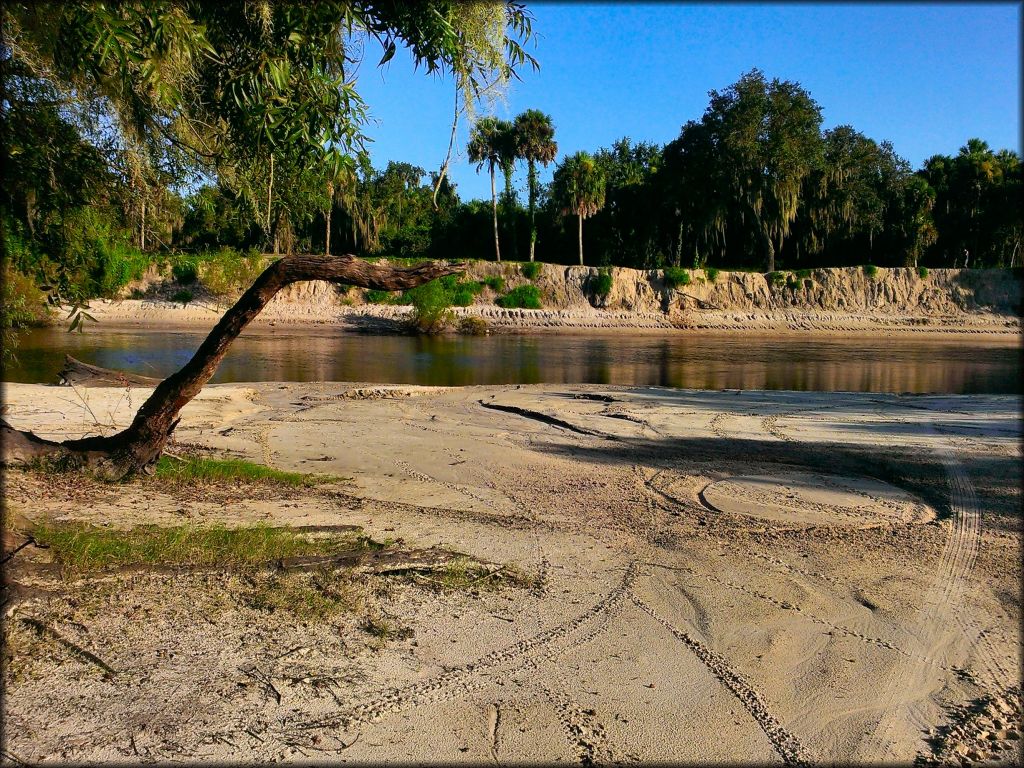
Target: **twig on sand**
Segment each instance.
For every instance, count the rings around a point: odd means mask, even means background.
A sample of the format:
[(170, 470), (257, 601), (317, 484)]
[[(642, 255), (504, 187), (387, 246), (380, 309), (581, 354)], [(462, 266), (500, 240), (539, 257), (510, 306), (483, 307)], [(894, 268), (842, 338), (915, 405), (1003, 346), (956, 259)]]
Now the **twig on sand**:
[(103, 670), (108, 675), (113, 676), (118, 673), (111, 666), (94, 654), (66, 638), (54, 629), (37, 619), (26, 617), (21, 617), (21, 621), (31, 627), (41, 636), (52, 638), (83, 660), (93, 664)]
[(270, 678), (257, 667), (254, 664), (253, 666), (240, 668), (241, 672), (260, 683), (275, 697), (277, 704), (281, 704), (282, 696), (280, 692), (274, 685)]

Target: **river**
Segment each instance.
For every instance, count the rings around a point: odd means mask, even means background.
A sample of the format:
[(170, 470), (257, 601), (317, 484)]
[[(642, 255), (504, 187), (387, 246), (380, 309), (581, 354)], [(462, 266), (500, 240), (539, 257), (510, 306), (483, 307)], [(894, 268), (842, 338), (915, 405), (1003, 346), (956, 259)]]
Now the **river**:
[[(501, 335), (481, 337), (417, 337), (258, 327), (248, 329), (235, 341), (212, 382), (287, 381), (337, 381), (447, 385), (538, 383), (648, 385), (711, 390), (728, 389), (882, 392), (1019, 394), (1024, 391), (1019, 337), (927, 339), (857, 336), (716, 334), (679, 332), (662, 335), (625, 333)], [(166, 376), (184, 364), (203, 339), (204, 333), (91, 327), (84, 333), (68, 333), (60, 329), (37, 329), (22, 333), (16, 359), (3, 378), (15, 382), (54, 383), (66, 352), (95, 365), (157, 377)]]

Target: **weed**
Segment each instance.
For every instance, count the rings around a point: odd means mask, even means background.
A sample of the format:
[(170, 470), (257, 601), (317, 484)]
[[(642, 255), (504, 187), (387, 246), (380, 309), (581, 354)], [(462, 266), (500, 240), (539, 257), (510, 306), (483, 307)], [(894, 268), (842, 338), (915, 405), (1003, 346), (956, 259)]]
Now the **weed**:
[(465, 335), (487, 335), (489, 328), (487, 323), (484, 318), (477, 316), (465, 316), (460, 319), (458, 332)]
[(324, 568), (309, 573), (293, 572), (262, 574), (251, 579), (249, 583), (250, 587), (243, 599), (252, 608), (273, 613), (279, 612), (292, 614), (301, 619), (325, 619), (341, 613), (359, 613), (365, 608), (368, 598), (366, 588), (354, 582), (350, 573), (328, 568)]
[(924, 279), (928, 277), (929, 271), (925, 266), (919, 266), (917, 270), (919, 278)]
[(878, 270), (877, 266), (871, 264), (867, 264), (862, 267), (864, 274), (870, 279), (874, 279), (878, 274)]
[(365, 299), (368, 303), (375, 304), (388, 304), (393, 302), (393, 294), (389, 291), (374, 289), (368, 289), (365, 295)]
[(171, 272), (174, 280), (183, 285), (191, 285), (198, 279), (198, 264), (194, 257), (178, 256), (172, 266)]
[(672, 289), (689, 285), (691, 281), (691, 276), (689, 270), (678, 267), (668, 267), (664, 269), (663, 277), (663, 281), (666, 287)]
[(194, 300), (194, 294), (189, 289), (180, 289), (174, 293), (171, 298), (172, 302), (179, 303), (186, 305)]
[(785, 274), (780, 271), (776, 271), (765, 274), (766, 281), (772, 286), (782, 286), (785, 282)]
[(709, 267), (704, 270), (708, 281), (714, 283), (719, 275), (719, 269), (713, 267)]
[(501, 276), (490, 276), (483, 279), (481, 282), (484, 286), (488, 287), (496, 293), (503, 293), (505, 286), (505, 279)]
[(538, 262), (524, 262), (520, 268), (521, 273), (527, 280), (534, 281), (541, 271), (541, 264)]
[(497, 299), (495, 303), (499, 306), (506, 309), (513, 308), (542, 309), (542, 305), (539, 291), (537, 287), (531, 284), (519, 286), (503, 296)]
[(613, 279), (610, 271), (602, 268), (599, 272), (594, 282), (594, 292), (597, 296), (602, 298), (606, 297), (610, 294), (613, 284)]
[(812, 277), (812, 269), (799, 269), (794, 272), (796, 277), (802, 280), (806, 280)]

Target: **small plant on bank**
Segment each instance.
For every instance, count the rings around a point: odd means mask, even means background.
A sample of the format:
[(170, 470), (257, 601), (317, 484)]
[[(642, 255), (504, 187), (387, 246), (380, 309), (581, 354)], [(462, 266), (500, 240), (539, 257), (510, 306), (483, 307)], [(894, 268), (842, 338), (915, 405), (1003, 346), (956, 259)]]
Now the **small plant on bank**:
[(877, 266), (871, 264), (863, 265), (863, 271), (866, 276), (870, 279), (875, 279), (878, 274), (878, 270)]
[(928, 277), (929, 271), (925, 266), (919, 266), (917, 270), (919, 278), (924, 279)]
[(486, 335), (489, 331), (488, 325), (484, 318), (473, 315), (460, 318), (458, 330), (460, 334), (477, 336)]
[(720, 271), (718, 268), (710, 267), (705, 269), (705, 274), (708, 281), (714, 283), (719, 275)]
[(417, 332), (431, 335), (441, 333), (451, 326), (455, 315), (451, 312), (452, 299), (444, 283), (440, 280), (435, 280), (405, 292), (404, 296), (413, 306), (413, 312), (409, 320), (411, 328)]
[(481, 282), (482, 284), (498, 294), (502, 293), (505, 288), (505, 279), (501, 276), (491, 276), (484, 278)]
[(367, 289), (365, 296), (366, 303), (377, 304), (387, 304), (392, 303), (393, 296), (391, 292), (383, 290), (373, 289)]
[(542, 308), (540, 293), (537, 287), (531, 284), (517, 287), (505, 295), (496, 300), (496, 304), (503, 308), (509, 309), (513, 308), (540, 309)]
[(541, 269), (541, 264), (538, 262), (524, 262), (520, 268), (521, 274), (527, 279), (531, 281), (535, 280), (540, 273)]
[(610, 294), (613, 284), (613, 279), (609, 269), (603, 269), (599, 271), (594, 283), (594, 292), (598, 297), (605, 298)]
[(184, 285), (191, 285), (198, 279), (198, 264), (194, 258), (185, 256), (178, 256), (172, 265), (171, 270), (172, 276), (177, 283)]
[(185, 289), (180, 289), (173, 294), (171, 298), (173, 302), (180, 303), (184, 306), (194, 300), (194, 296), (191, 290)]
[(776, 271), (765, 274), (766, 281), (773, 287), (781, 287), (785, 282), (785, 274), (780, 271)]
[(663, 281), (666, 287), (672, 289), (686, 286), (691, 283), (691, 276), (689, 270), (679, 267), (667, 267), (664, 271)]

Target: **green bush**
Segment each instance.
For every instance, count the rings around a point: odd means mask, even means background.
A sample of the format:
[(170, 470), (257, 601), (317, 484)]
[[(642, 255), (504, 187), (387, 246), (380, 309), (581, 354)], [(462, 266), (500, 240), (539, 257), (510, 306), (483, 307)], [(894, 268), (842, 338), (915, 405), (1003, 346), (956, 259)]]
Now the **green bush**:
[(786, 277), (786, 287), (792, 290), (796, 290), (800, 284), (796, 276), (792, 274), (788, 274)]
[(716, 281), (720, 271), (717, 268), (712, 267), (704, 269), (707, 279), (712, 283)]
[(688, 269), (677, 267), (667, 267), (664, 271), (663, 281), (666, 287), (673, 289), (691, 284), (691, 276)]
[(101, 296), (115, 296), (126, 284), (141, 278), (151, 263), (151, 258), (132, 246), (116, 242), (111, 244), (101, 243), (98, 252), (98, 268), (96, 272), (96, 289)]
[(868, 264), (863, 266), (863, 270), (866, 276), (870, 279), (874, 279), (878, 274), (878, 268), (874, 265)]
[(538, 276), (541, 270), (541, 264), (538, 262), (526, 262), (521, 265), (520, 271), (525, 278), (532, 281)]
[(795, 276), (801, 280), (805, 280), (811, 278), (812, 274), (812, 269), (800, 269), (795, 271)]
[(518, 287), (496, 300), (496, 304), (501, 307), (508, 309), (515, 308), (538, 309), (542, 308), (540, 293), (537, 287), (533, 285), (524, 285)]
[(485, 278), (481, 281), (483, 285), (490, 288), (496, 293), (503, 293), (505, 286), (505, 279), (501, 276), (492, 276)]
[(369, 289), (366, 291), (365, 298), (366, 302), (373, 304), (387, 304), (392, 302), (392, 293), (388, 291), (373, 289)]
[(594, 282), (594, 294), (602, 298), (606, 297), (610, 294), (613, 284), (613, 279), (609, 270), (601, 269)]
[(189, 285), (194, 283), (198, 278), (199, 270), (197, 262), (194, 257), (180, 255), (176, 257), (171, 270), (174, 280), (183, 285)]
[(461, 288), (452, 293), (451, 302), (454, 306), (465, 307), (472, 305), (474, 300), (474, 294), (467, 289)]
[(459, 324), (459, 333), (466, 335), (486, 335), (488, 332), (488, 325), (485, 319), (475, 315), (467, 316), (461, 318)]
[(929, 271), (925, 266), (919, 266), (917, 271), (920, 278), (924, 279), (928, 277)]
[(2, 343), (2, 357), (0, 357), (0, 368), (6, 365), (8, 361), (14, 359), (14, 351), (18, 343), (17, 329), (24, 327), (46, 325), (49, 320), (49, 313), (46, 307), (45, 296), (32, 279), (20, 273), (8, 263), (3, 270), (2, 289), (0, 296), (0, 343)]
[(185, 289), (181, 289), (172, 295), (172, 301), (186, 305), (195, 299), (192, 291)]
[(785, 280), (785, 274), (780, 271), (775, 271), (766, 274), (765, 278), (770, 286), (780, 286), (784, 284)]
[(219, 297), (237, 294), (250, 287), (264, 268), (263, 257), (255, 250), (243, 254), (229, 247), (224, 247), (216, 251), (207, 252), (199, 256), (197, 267), (198, 276), (205, 288), (212, 294)]
[(451, 325), (454, 318), (451, 308), (451, 296), (442, 280), (434, 280), (428, 283), (413, 288), (405, 292), (404, 297), (413, 307), (413, 312), (410, 318), (410, 324), (413, 329), (421, 333), (434, 334), (442, 332)]

